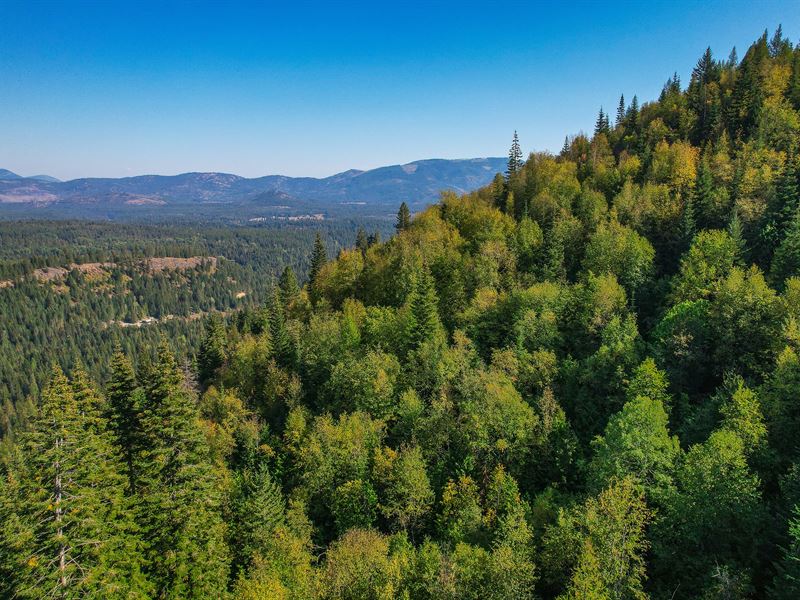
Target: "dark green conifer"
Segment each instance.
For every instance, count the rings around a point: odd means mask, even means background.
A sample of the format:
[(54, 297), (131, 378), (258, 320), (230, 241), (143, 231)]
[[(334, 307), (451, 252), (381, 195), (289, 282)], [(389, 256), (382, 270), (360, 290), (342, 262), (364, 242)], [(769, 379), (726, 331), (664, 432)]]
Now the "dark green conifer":
[(405, 202), (402, 202), (398, 211), (396, 221), (395, 228), (398, 233), (406, 229), (410, 226), (410, 212), (408, 206)]
[(569, 155), (570, 149), (570, 143), (569, 136), (565, 136), (564, 144), (563, 144), (562, 148), (561, 153), (560, 153), (562, 157), (566, 157)]
[(133, 524), (131, 505), (125, 494), (126, 481), (104, 417), (97, 409), (99, 397), (82, 374), (79, 382), (72, 385), (57, 367), (43, 395), (40, 410), (30, 428), (18, 435), (22, 460), (11, 466), (11, 484), (2, 486), (0, 552), (6, 567), (13, 563), (12, 581), (3, 582), (11, 598), (144, 598), (149, 596), (148, 584), (140, 569), (140, 548)]
[(294, 346), (286, 326), (286, 322), (284, 310), (279, 293), (275, 292), (270, 300), (268, 321), (271, 345), (273, 355), (280, 366), (288, 369), (294, 365)]
[(695, 219), (695, 214), (693, 196), (691, 193), (686, 195), (683, 210), (681, 225), (684, 247), (686, 249), (690, 247), (695, 235), (697, 231)]
[(281, 303), (286, 310), (297, 297), (300, 291), (298, 282), (294, 272), (291, 266), (287, 265), (282, 272), (278, 283)]
[(717, 225), (717, 217), (714, 202), (714, 186), (712, 174), (707, 155), (704, 153), (698, 165), (692, 203), (696, 225), (700, 229), (705, 229), (712, 228)]
[(184, 383), (183, 375), (164, 340), (158, 348), (158, 357), (145, 384), (147, 395), (142, 418), (144, 444), (140, 491), (142, 508), (139, 514), (140, 525), (146, 543), (149, 571), (159, 598), (206, 598), (223, 596), (227, 585), (228, 567), (228, 553), (225, 541), (225, 527), (220, 514), (221, 501), (219, 482), (209, 459), (209, 449), (201, 426), (194, 397)]
[(221, 317), (217, 314), (212, 314), (206, 321), (204, 338), (201, 344), (197, 359), (199, 380), (203, 384), (207, 384), (213, 380), (217, 373), (217, 371), (224, 363), (226, 359), (226, 337), (225, 328)]
[(130, 492), (136, 492), (137, 466), (137, 461), (141, 451), (141, 403), (143, 399), (137, 384), (132, 364), (118, 346), (112, 358), (111, 369), (111, 377), (106, 387), (106, 391), (109, 413), (109, 425), (121, 453)]
[(433, 339), (441, 333), (441, 323), (438, 311), (438, 299), (433, 278), (427, 268), (423, 267), (416, 279), (410, 302), (410, 309), (408, 335), (409, 347), (413, 350), (426, 341)]
[(284, 522), (285, 504), (279, 485), (273, 480), (266, 466), (260, 465), (254, 468), (246, 468), (235, 477), (232, 507), (231, 545), (234, 556), (234, 567), (248, 567), (257, 553), (264, 554), (269, 547), (275, 528)]
[(311, 301), (315, 304), (319, 299), (316, 287), (316, 281), (320, 271), (328, 261), (326, 248), (321, 236), (317, 233), (315, 239), (314, 245), (312, 253), (309, 271), (309, 294)]
[(506, 178), (510, 179), (523, 167), (522, 153), (517, 132), (515, 129), (513, 136), (508, 159), (506, 173)]
[(356, 237), (356, 241), (355, 245), (357, 249), (361, 251), (362, 255), (365, 255), (369, 245), (366, 233), (363, 228), (364, 227), (359, 226)]
[(786, 96), (789, 101), (796, 110), (800, 111), (800, 45), (798, 45), (793, 52), (792, 69), (788, 86), (786, 92)]
[(625, 105), (624, 94), (621, 94), (617, 110), (615, 124), (617, 127), (623, 124), (625, 117), (625, 109), (626, 109)]

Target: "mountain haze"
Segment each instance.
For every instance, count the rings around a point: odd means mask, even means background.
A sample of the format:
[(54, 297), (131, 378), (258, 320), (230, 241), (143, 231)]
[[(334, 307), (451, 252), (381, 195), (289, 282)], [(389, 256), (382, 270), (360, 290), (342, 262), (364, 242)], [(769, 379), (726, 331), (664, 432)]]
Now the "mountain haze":
[(227, 173), (186, 173), (173, 176), (147, 175), (123, 178), (83, 178), (64, 182), (37, 177), (22, 177), (6, 170), (0, 170), (0, 204), (24, 205), (33, 213), (43, 207), (66, 209), (77, 207), (155, 207), (160, 206), (226, 204), (279, 203), (288, 207), (311, 203), (318, 209), (341, 204), (395, 205), (403, 201), (420, 207), (437, 198), (442, 190), (464, 193), (488, 184), (496, 174), (505, 168), (505, 158), (476, 158), (456, 160), (434, 159), (417, 161), (403, 165), (387, 166), (365, 171), (349, 170), (326, 178), (296, 177), (273, 175), (250, 179)]

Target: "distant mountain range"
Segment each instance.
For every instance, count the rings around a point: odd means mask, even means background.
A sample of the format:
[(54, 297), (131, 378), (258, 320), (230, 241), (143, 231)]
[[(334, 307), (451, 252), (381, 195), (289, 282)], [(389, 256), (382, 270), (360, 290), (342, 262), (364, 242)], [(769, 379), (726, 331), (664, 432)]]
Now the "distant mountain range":
[(467, 192), (485, 185), (507, 166), (505, 158), (432, 159), (362, 171), (350, 170), (325, 178), (274, 176), (247, 178), (225, 173), (188, 173), (172, 176), (147, 175), (123, 178), (90, 178), (62, 181), (46, 176), (23, 177), (0, 168), (0, 209), (11, 209), (14, 215), (49, 216), (62, 213), (113, 218), (117, 214), (145, 211), (151, 214), (167, 208), (186, 212), (212, 210), (218, 212), (223, 204), (231, 213), (236, 206), (245, 207), (247, 214), (257, 214), (259, 208), (278, 209), (290, 212), (313, 210), (327, 211), (344, 206), (355, 208), (359, 206), (384, 209), (406, 200), (410, 206), (419, 208), (437, 199), (442, 190)]

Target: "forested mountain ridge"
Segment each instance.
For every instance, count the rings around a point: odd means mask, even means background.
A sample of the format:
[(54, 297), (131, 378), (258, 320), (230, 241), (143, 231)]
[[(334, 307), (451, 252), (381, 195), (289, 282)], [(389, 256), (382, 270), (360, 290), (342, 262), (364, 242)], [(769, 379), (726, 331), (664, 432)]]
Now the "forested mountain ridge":
[[(621, 100), (614, 118), (601, 109), (594, 134), (568, 137), (561, 154), (523, 156), (515, 135), (504, 175), (471, 194), (444, 193), (439, 203), (411, 217), (405, 204), (397, 214), (396, 236), (381, 244), (362, 234), (332, 261), (321, 238), (315, 241), (305, 288), (287, 269), (263, 308), (209, 319), (191, 370), (181, 369), (166, 345), (136, 348), (137, 370), (123, 353), (116, 353), (101, 392), (79, 368), (69, 380), (56, 369), (35, 413), (20, 420), (4, 441), (0, 510), (0, 594), (19, 597), (66, 596), (189, 598), (484, 599), (796, 598), (800, 593), (800, 451), (795, 440), (800, 410), (800, 52), (778, 32), (759, 38), (740, 59), (703, 53), (687, 86), (671, 76), (657, 101)], [(51, 483), (67, 480), (67, 494)]]
[(96, 218), (110, 208), (113, 215), (132, 217), (141, 213), (167, 212), (167, 208), (191, 206), (192, 211), (208, 212), (222, 204), (232, 211), (280, 206), (285, 210), (298, 207), (341, 212), (340, 203), (359, 203), (381, 206), (395, 206), (402, 201), (413, 202), (420, 207), (436, 199), (441, 190), (448, 189), (461, 193), (471, 191), (489, 183), (494, 175), (504, 168), (504, 158), (476, 158), (459, 160), (434, 159), (372, 169), (367, 171), (351, 170), (325, 178), (272, 176), (247, 178), (225, 173), (188, 173), (172, 176), (147, 175), (114, 179), (110, 178), (86, 178), (67, 181), (50, 180), (40, 177), (24, 178), (4, 170), (0, 174), (0, 215), (13, 209), (15, 215), (37, 216), (46, 207), (49, 215), (85, 216), (94, 208), (97, 212)]

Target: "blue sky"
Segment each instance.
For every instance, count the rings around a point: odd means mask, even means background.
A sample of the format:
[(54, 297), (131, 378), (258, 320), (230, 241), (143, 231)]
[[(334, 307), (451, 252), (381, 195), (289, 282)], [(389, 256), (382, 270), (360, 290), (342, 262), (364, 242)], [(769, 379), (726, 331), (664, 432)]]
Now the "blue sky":
[(600, 105), (614, 110), (620, 93), (643, 100), (655, 98), (674, 70), (685, 80), (707, 44), (721, 58), (735, 45), (741, 55), (766, 27), (772, 32), (779, 22), (793, 43), (800, 41), (800, 0), (786, 1), (544, 3), (394, 2), (256, 3), (218, 2), (45, 2), (0, 0), (0, 166), (27, 175), (44, 173), (63, 178), (222, 170), (248, 176), (274, 174), (326, 176), (349, 168), (365, 168), (435, 157), (448, 158), (505, 155), (514, 129), (518, 130), (524, 150), (558, 150), (566, 134), (591, 129)]

